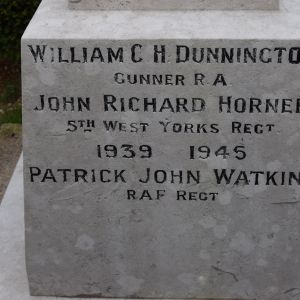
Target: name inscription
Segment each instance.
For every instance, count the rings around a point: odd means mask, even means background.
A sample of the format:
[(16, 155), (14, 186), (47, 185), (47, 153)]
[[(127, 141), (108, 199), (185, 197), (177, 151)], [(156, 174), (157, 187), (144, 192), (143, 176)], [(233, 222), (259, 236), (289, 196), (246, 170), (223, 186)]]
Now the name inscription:
[[(181, 44), (135, 43), (126, 42), (125, 46), (98, 45), (94, 46), (56, 46), (44, 44), (28, 44), (26, 50), (33, 64), (64, 71), (72, 80), (66, 79), (67, 88), (61, 87), (58, 93), (53, 86), (39, 91), (26, 108), (38, 117), (43, 115), (59, 121), (59, 131), (54, 133), (49, 129), (49, 139), (65, 137), (74, 146), (77, 140), (81, 148), (73, 151), (74, 157), (87, 156), (93, 167), (88, 167), (78, 160), (78, 165), (65, 160), (65, 164), (60, 167), (36, 163), (28, 166), (27, 173), (30, 183), (36, 185), (44, 184), (61, 186), (76, 184), (96, 186), (109, 186), (118, 185), (126, 200), (168, 200), (215, 203), (224, 190), (236, 187), (269, 188), (300, 186), (300, 171), (276, 150), (279, 135), (291, 133), (298, 125), (296, 120), (300, 111), (300, 94), (296, 89), (286, 88), (278, 89), (277, 84), (284, 84), (284, 72), (290, 72), (291, 80), (295, 80), (296, 69), (300, 63), (300, 46), (276, 45), (272, 42), (259, 46), (245, 46), (246, 41), (235, 47), (215, 44), (207, 47)], [(263, 139), (274, 144), (274, 149), (269, 150)], [(291, 138), (290, 146), (296, 145), (296, 138)], [(260, 162), (255, 165), (255, 157), (259, 157)], [(61, 146), (62, 151), (69, 144)], [(77, 84), (83, 87), (78, 89)]]

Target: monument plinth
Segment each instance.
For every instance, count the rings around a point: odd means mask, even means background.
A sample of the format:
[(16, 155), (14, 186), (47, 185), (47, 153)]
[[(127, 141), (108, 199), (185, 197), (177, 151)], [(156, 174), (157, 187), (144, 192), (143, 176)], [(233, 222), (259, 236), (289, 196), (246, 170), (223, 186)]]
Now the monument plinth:
[(137, 298), (166, 298), (290, 300), (298, 299), (300, 279), (299, 267), (300, 227), (299, 209), (300, 181), (299, 155), (300, 71), (300, 5), (295, 1), (282, 1), (285, 10), (271, 11), (95, 11), (69, 10), (64, 0), (44, 0), (22, 38), (24, 153), (25, 209), (27, 271), (32, 295), (78, 297)]

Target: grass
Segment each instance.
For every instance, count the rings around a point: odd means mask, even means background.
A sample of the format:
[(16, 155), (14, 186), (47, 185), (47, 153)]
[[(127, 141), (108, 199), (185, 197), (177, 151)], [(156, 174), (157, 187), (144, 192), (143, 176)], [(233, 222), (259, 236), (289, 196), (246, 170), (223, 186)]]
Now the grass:
[(0, 139), (2, 139), (14, 137), (20, 135), (22, 130), (21, 124), (16, 124), (8, 123), (6, 124), (2, 124), (4, 125), (0, 126)]
[(0, 103), (4, 104), (6, 103), (10, 103), (10, 101), (14, 100), (19, 98), (20, 94), (20, 87), (18, 83), (16, 82), (7, 82), (4, 87), (2, 92), (0, 94)]
[(9, 123), (18, 124), (22, 123), (22, 112), (20, 96), (20, 87), (19, 82), (15, 81), (17, 82), (9, 82), (5, 84), (0, 93), (0, 126), (3, 124)]
[(5, 190), (22, 148), (22, 142), (21, 138), (22, 132), (22, 127), (21, 98), (20, 69), (19, 64), (5, 60), (0, 58), (0, 203)]

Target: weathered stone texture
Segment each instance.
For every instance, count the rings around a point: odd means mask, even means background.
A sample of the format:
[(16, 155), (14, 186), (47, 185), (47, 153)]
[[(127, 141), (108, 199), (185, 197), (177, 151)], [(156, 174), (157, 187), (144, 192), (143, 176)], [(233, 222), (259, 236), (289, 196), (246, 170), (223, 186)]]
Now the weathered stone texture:
[(129, 9), (138, 10), (275, 10), (279, 8), (279, 0), (183, 0), (185, 1), (179, 0), (69, 0), (69, 5), (71, 9), (105, 10), (109, 9), (116, 10), (131, 10)]
[[(186, 12), (179, 16), (177, 12), (102, 12), (68, 11), (62, 0), (44, 0), (23, 38), (22, 45), (26, 252), (27, 266), (31, 293), (35, 295), (152, 298), (235, 298), (269, 300), (295, 300), (298, 296), (300, 280), (299, 265), (300, 229), (299, 208), (299, 120), (300, 105), (299, 70), (300, 4), (287, 0), (285, 12)], [(148, 75), (163, 75), (161, 84), (132, 82), (134, 74)], [(118, 125), (116, 130), (106, 130), (105, 121)], [(217, 182), (222, 170), (231, 178)], [(128, 190), (136, 191), (134, 200)]]

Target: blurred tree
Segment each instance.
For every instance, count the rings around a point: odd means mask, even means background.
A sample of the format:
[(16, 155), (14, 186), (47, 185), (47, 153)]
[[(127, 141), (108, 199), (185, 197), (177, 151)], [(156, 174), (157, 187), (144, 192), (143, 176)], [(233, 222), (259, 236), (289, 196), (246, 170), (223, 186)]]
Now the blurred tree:
[(41, 0), (0, 0), (0, 58), (8, 59), (14, 61), (19, 61), (20, 57), (20, 39), (24, 31)]

